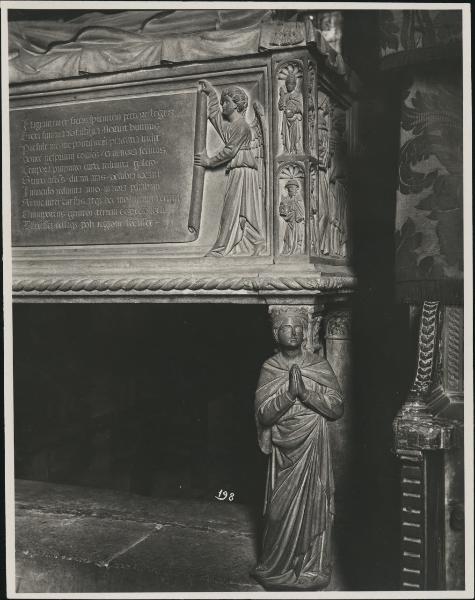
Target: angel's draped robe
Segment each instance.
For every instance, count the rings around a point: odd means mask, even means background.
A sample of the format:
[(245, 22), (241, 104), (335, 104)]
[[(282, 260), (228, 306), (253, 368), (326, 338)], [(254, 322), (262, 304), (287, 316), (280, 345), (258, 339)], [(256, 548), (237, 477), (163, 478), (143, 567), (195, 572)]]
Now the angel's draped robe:
[(227, 179), (224, 197), (224, 204), (217, 239), (209, 255), (256, 255), (265, 251), (265, 224), (263, 200), (259, 184), (259, 174), (257, 161), (251, 148), (252, 136), (252, 129), (243, 116), (232, 122), (226, 122), (222, 116), (217, 95), (213, 90), (208, 97), (208, 118), (225, 144), (224, 148), (210, 159), (210, 166), (227, 163), (226, 173)]
[[(329, 583), (331, 574), (331, 555), (330, 546), (334, 507), (334, 487), (327, 419), (333, 420), (342, 416), (343, 406), (339, 385), (327, 360), (305, 350), (300, 357), (288, 359), (280, 353), (263, 363), (256, 393), (255, 410), (259, 442), (262, 451), (270, 455), (265, 503), (265, 524), (262, 553), (254, 575), (266, 588), (308, 589), (325, 587)], [(298, 398), (294, 404), (288, 392), (289, 370), (294, 363), (300, 367), (305, 386), (309, 393), (305, 404)]]

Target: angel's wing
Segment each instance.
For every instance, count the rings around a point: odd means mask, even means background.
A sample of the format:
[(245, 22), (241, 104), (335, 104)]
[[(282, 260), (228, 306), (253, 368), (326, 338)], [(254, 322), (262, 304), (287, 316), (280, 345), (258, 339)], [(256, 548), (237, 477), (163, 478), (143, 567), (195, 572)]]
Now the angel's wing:
[(254, 115), (254, 119), (251, 124), (252, 132), (252, 137), (251, 148), (258, 164), (259, 180), (259, 186), (261, 190), (263, 200), (265, 203), (266, 195), (266, 134), (267, 132), (263, 106), (257, 101), (253, 103)]

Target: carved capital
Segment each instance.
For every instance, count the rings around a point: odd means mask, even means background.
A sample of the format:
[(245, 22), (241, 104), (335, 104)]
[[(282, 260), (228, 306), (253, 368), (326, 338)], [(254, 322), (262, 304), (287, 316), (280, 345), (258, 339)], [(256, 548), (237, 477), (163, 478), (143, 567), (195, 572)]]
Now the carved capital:
[(394, 439), (396, 453), (401, 454), (408, 450), (419, 450), (417, 451), (448, 449), (456, 445), (456, 427), (454, 423), (446, 420), (436, 418), (426, 412), (425, 407), (415, 401), (412, 405), (408, 404), (403, 408), (394, 421), (393, 425)]
[(351, 330), (350, 325), (350, 311), (338, 311), (333, 313), (327, 318), (326, 327), (326, 338), (341, 339), (349, 339)]

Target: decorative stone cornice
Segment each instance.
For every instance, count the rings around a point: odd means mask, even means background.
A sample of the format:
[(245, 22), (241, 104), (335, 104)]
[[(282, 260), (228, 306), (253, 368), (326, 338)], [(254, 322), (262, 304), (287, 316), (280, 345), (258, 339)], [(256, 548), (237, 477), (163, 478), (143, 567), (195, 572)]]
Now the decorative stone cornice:
[(342, 290), (346, 289), (351, 290), (356, 287), (356, 278), (351, 276), (319, 277), (308, 278), (304, 277), (233, 277), (229, 278), (217, 277), (181, 277), (121, 278), (117, 279), (91, 278), (53, 278), (15, 279), (12, 287), (14, 294), (42, 293), (46, 294), (77, 293), (114, 292), (120, 293), (145, 292), (170, 293), (187, 291), (201, 293), (216, 291), (223, 292), (235, 292), (239, 291), (259, 293), (272, 292), (322, 292)]

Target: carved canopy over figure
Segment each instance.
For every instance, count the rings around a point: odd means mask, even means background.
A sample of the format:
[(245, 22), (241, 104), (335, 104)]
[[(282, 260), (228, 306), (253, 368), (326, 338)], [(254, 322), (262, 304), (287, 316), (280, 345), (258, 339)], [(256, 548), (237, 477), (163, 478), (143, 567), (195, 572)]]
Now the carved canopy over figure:
[(282, 114), (282, 122), (281, 133), (284, 152), (288, 154), (296, 154), (302, 151), (302, 126), (303, 104), (302, 94), (296, 90), (297, 80), (295, 73), (290, 72), (285, 79), (285, 88), (280, 86), (278, 107)]
[(195, 156), (195, 164), (205, 167), (213, 167), (227, 163), (226, 173), (227, 179), (224, 197), (224, 205), (216, 242), (208, 255), (213, 256), (236, 255), (258, 255), (264, 253), (266, 241), (264, 201), (265, 177), (263, 173), (264, 167), (258, 163), (264, 159), (262, 147), (264, 142), (263, 113), (258, 103), (254, 103), (255, 120), (252, 126), (247, 123), (245, 116), (248, 105), (248, 96), (242, 88), (235, 86), (224, 89), (221, 94), (221, 110), (217, 93), (208, 81), (200, 81), (203, 91), (208, 97), (208, 118), (223, 141), (225, 145), (215, 156), (208, 157), (206, 151)]
[(321, 589), (329, 585), (331, 574), (331, 556), (330, 543), (334, 509), (334, 489), (327, 421), (339, 418), (343, 412), (342, 398), (337, 380), (327, 360), (302, 348), (307, 317), (297, 308), (288, 307), (273, 314), (273, 334), (281, 350), (262, 365), (255, 399), (255, 413), (260, 447), (269, 457), (265, 504), (265, 524), (262, 552), (253, 576), (267, 589)]
[(300, 184), (296, 179), (290, 179), (285, 186), (287, 190), (287, 196), (282, 196), (279, 207), (279, 213), (286, 223), (283, 241), (282, 254), (285, 255), (302, 254), (305, 250), (305, 208), (303, 198), (299, 192)]

